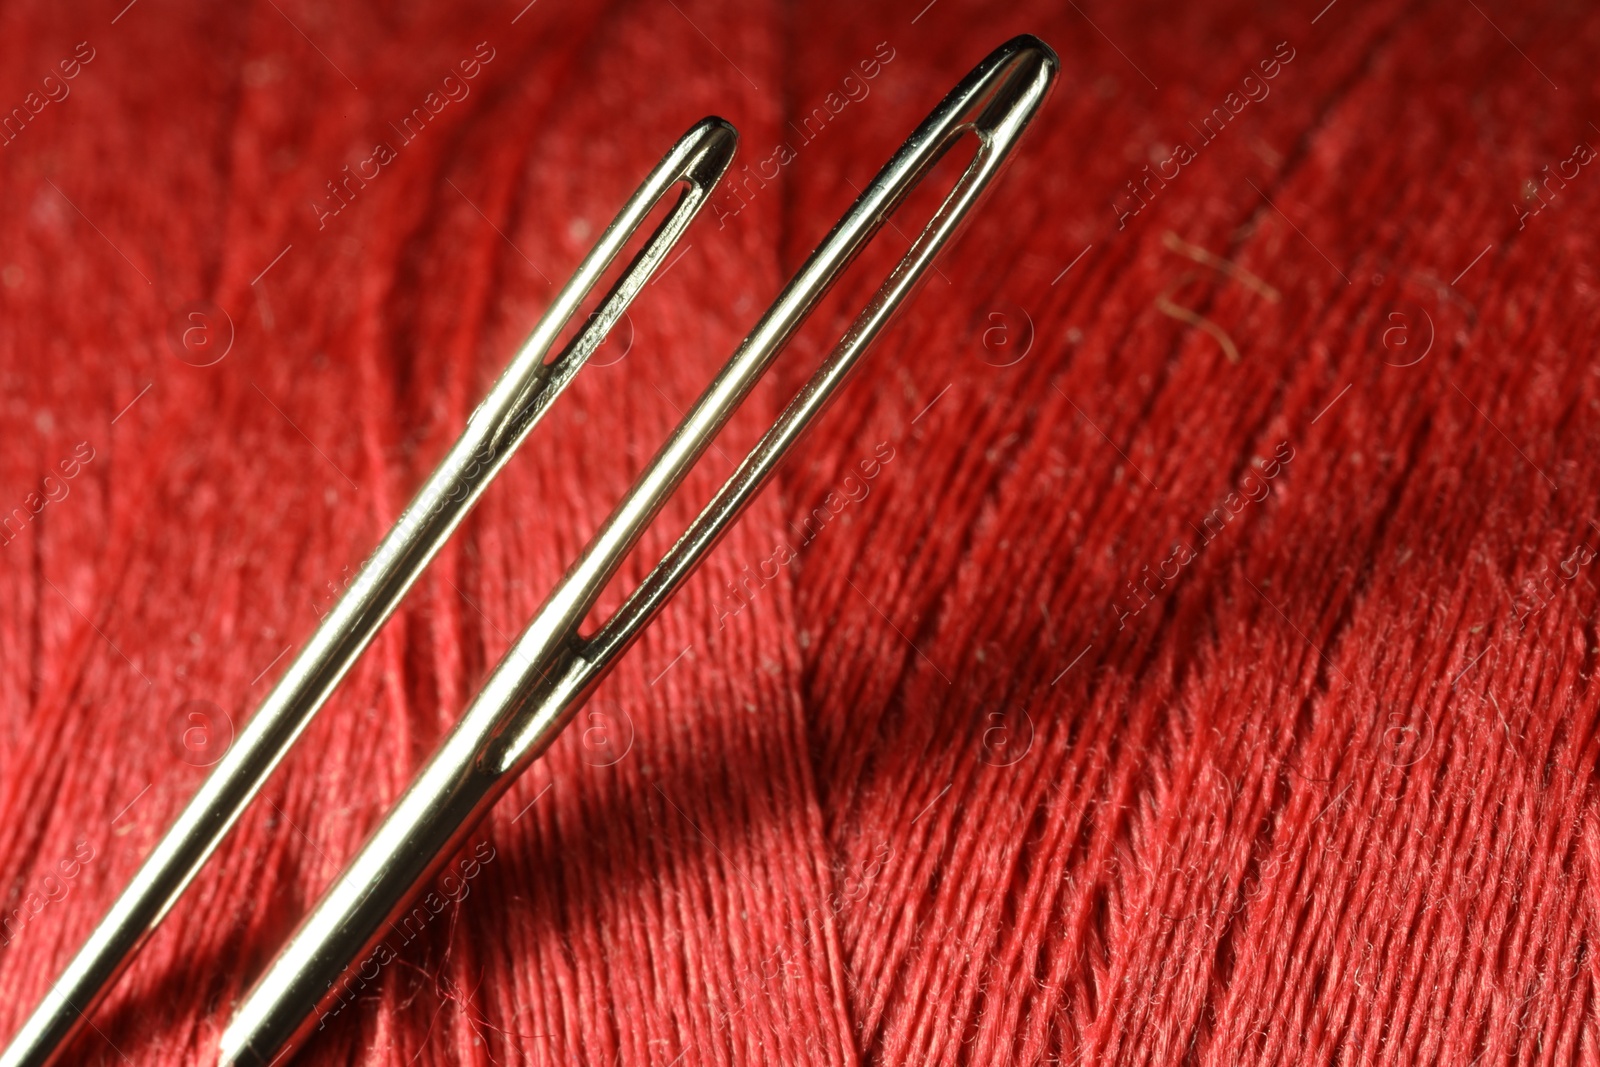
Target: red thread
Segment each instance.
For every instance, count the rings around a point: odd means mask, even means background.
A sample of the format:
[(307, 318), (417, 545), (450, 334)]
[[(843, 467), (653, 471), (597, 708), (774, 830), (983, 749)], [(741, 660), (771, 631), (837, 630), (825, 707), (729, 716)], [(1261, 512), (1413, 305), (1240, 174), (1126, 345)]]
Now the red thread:
[[(1564, 165), (1600, 137), (1591, 74), (1600, 16), (1578, 5), (1339, 3), (1318, 11), (1241, 5), (633, 2), (330, 7), (281, 0), (264, 6), (11, 4), (0, 13), (0, 101), (53, 91), (0, 152), (0, 504), (0, 667), (0, 1035), (13, 1033), (454, 436), (552, 294), (649, 167), (691, 122), (715, 112), (738, 125), (747, 151), (675, 262), (630, 310), (631, 338), (584, 371), (328, 705), (70, 1051), (69, 1064), (209, 1064), (232, 1005), (418, 767), (554, 581), (802, 258), (944, 90), (1010, 33), (1036, 32), (1062, 52), (1061, 84), (988, 204), (819, 427), (561, 741), (476, 832), (496, 857), (347, 998), (297, 1063), (1479, 1064), (1596, 1062), (1596, 626), (1596, 215), (1600, 186)], [(884, 230), (647, 537), (640, 561), (666, 548), (913, 235), (909, 215)], [(1229, 127), (1136, 201), (1128, 193), (1221, 101)], [(1258, 106), (1229, 106), (1281, 40), (1294, 43)], [(400, 146), (388, 125), (421, 108), (427, 126)], [(1226, 529), (1177, 560), (1220, 505)], [(1294, 448), (1268, 485), (1251, 462)]]

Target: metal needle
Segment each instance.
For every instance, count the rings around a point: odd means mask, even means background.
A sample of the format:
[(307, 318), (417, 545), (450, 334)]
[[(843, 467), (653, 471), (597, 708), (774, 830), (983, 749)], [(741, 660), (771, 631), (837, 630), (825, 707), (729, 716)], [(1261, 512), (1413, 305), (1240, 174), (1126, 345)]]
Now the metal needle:
[[(704, 204), (731, 160), (738, 136), (730, 124), (710, 117), (691, 127), (638, 189), (581, 264), (467, 424), (463, 434), (418, 493), (174, 823), (0, 1057), (0, 1067), (44, 1067), (52, 1063), (178, 898), (267, 778), (479, 496), (586, 361)], [(550, 362), (545, 360), (562, 331), (655, 206), (677, 186), (681, 196), (581, 331)]]
[[(969, 213), (1048, 94), (1058, 60), (1044, 43), (1026, 35), (1006, 43), (964, 78), (903, 145), (779, 295), (537, 613), (431, 759), (245, 998), (221, 1039), (221, 1063), (233, 1067), (272, 1064), (299, 1045), (332, 1014), (332, 1005), (360, 992), (380, 958), (389, 922), (446, 862), (473, 827), (525, 768), (546, 749), (590, 693), (727, 529), (830, 398)], [(977, 135), (977, 152), (933, 217), (824, 362), (700, 514), (616, 613), (586, 637), (578, 628), (637, 540), (816, 303), (935, 163), (967, 132)]]

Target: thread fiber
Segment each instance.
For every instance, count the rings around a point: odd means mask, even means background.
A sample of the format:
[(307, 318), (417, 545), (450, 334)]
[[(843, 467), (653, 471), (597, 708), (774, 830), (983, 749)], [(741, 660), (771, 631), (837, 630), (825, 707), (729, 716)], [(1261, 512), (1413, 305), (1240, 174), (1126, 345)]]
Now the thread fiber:
[[(234, 1003), (414, 773), (560, 574), (803, 257), (948, 87), (1007, 36), (1036, 32), (1062, 55), (1059, 85), (988, 204), (812, 434), (551, 752), (521, 780), (472, 839), (480, 864), (295, 1061), (307, 1064), (1593, 1064), (1600, 1060), (1591, 923), (1600, 922), (1596, 689), (1597, 240), (1600, 13), (1582, 5), (1343, 0), (1335, 4), (757, 3), (179, 4), (9, 4), (0, 10), (0, 522), (0, 1035), (18, 1027), (445, 448), (579, 258), (668, 145), (706, 113), (738, 125), (742, 150), (715, 201), (376, 641), (69, 1051), (71, 1064), (210, 1064)], [(803, 379), (915, 232), (913, 204), (841, 284), (648, 534), (628, 580), (666, 547)]]

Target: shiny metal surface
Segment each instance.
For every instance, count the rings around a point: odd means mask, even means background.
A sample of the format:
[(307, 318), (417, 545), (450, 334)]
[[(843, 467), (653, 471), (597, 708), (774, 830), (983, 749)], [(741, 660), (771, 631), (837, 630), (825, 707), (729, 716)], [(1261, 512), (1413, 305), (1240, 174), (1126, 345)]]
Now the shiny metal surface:
[[(710, 117), (692, 127), (645, 180), (576, 271), (467, 424), (463, 434), (418, 493), (174, 823), (0, 1058), (0, 1067), (42, 1067), (57, 1061), (61, 1050), (181, 894), (265, 780), (487, 486), (586, 361), (704, 204), (733, 156), (737, 135), (729, 123)], [(585, 325), (553, 359), (545, 360), (558, 338), (650, 212), (673, 189), (682, 189), (679, 199)]]
[[(382, 963), (390, 921), (463, 842), (465, 836), (529, 763), (545, 750), (590, 692), (730, 525), (902, 303), (983, 192), (1048, 94), (1058, 64), (1054, 52), (1034, 37), (1017, 37), (990, 55), (956, 87), (902, 146), (781, 293), (555, 589), (431, 759), (246, 997), (222, 1038), (222, 1063), (241, 1067), (276, 1062), (325, 1023), (333, 1005), (358, 991)], [(934, 164), (966, 131), (977, 135), (978, 151), (935, 215), (822, 365), (702, 512), (617, 612), (588, 637), (578, 633), (583, 619), (636, 541), (818, 300)]]

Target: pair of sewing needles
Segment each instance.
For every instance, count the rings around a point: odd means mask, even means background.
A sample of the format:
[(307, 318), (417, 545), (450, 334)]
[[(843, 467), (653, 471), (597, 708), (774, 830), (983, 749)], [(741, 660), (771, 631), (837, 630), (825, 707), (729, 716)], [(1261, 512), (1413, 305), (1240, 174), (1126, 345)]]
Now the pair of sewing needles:
[[(546, 749), (605, 675), (720, 538), (835, 392), (974, 207), (1047, 96), (1059, 64), (1047, 44), (1023, 35), (996, 49), (955, 87), (897, 151), (778, 296), (511, 647), (440, 747), (240, 1004), (221, 1041), (220, 1062), (230, 1067), (278, 1062), (301, 1044), (337, 992), (341, 977), (382, 939), (388, 921), (439, 868), (522, 771)], [(641, 185), (572, 276), (441, 462), (5, 1051), (0, 1067), (47, 1067), (77, 1032), (433, 557), (596, 348), (705, 203), (732, 160), (737, 134), (727, 122), (709, 117), (690, 129)], [(978, 141), (974, 156), (923, 230), (814, 374), (689, 527), (616, 612), (589, 635), (579, 633), (582, 622), (637, 540), (822, 296), (945, 153), (968, 131)], [(547, 360), (558, 338), (648, 216), (675, 188), (680, 197), (572, 340)]]

